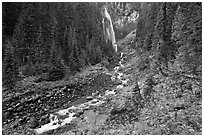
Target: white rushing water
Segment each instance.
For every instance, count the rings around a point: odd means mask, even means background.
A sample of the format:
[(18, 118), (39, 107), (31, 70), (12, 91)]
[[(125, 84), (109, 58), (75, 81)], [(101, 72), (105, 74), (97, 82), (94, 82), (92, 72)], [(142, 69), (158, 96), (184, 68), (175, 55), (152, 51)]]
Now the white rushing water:
[(103, 28), (105, 32), (105, 35), (108, 41), (109, 39), (112, 43), (112, 45), (116, 52), (118, 51), (115, 37), (115, 33), (113, 27), (112, 20), (110, 14), (108, 12), (106, 7), (104, 7), (103, 14), (103, 23), (102, 21), (103, 25)]
[[(70, 122), (77, 117), (73, 116), (75, 115), (77, 110), (84, 110), (90, 108), (90, 106), (99, 106), (105, 102), (106, 101), (95, 99), (92, 100), (87, 102), (86, 102), (77, 106), (73, 106), (66, 109), (60, 110), (57, 112), (53, 114), (50, 114), (49, 120), (50, 118), (50, 123), (44, 125), (39, 128), (33, 130), (36, 132), (34, 133), (41, 134), (50, 130), (56, 129), (70, 123)], [(59, 118), (59, 116), (67, 116), (67, 118), (63, 119)]]
[(105, 95), (107, 95), (116, 94), (115, 90), (111, 90), (110, 92), (110, 90), (106, 90)]
[(129, 80), (130, 79), (124, 79), (126, 80), (121, 80), (123, 85), (127, 85), (127, 84)]
[[(72, 106), (68, 108), (60, 110), (50, 115), (49, 120), (50, 118), (50, 123), (44, 125), (39, 128), (38, 128), (34, 130), (37, 134), (41, 134), (50, 130), (56, 129), (65, 125), (69, 123), (74, 119), (76, 118), (75, 115), (77, 112), (82, 111), (88, 109), (92, 106), (99, 106), (104, 103), (105, 103), (104, 98), (100, 99), (100, 101), (97, 97), (97, 99), (93, 99), (84, 103), (74, 106)], [(117, 91), (123, 89), (124, 86), (126, 86), (129, 80), (128, 78), (122, 78), (124, 74), (122, 72), (118, 72), (120, 67), (122, 66), (122, 61), (120, 61), (120, 66), (116, 66), (114, 69), (114, 73), (109, 73), (107, 74), (112, 76), (111, 79), (114, 80), (119, 80), (122, 84), (117, 85), (116, 88), (117, 89), (110, 90), (106, 90), (105, 95), (106, 96), (111, 95), (115, 95)], [(59, 116), (64, 116), (67, 118), (61, 119), (63, 118)], [(123, 55), (123, 53), (121, 53), (121, 58)], [(123, 60), (123, 58), (120, 59)]]
[(60, 115), (64, 116), (62, 115), (66, 115), (70, 113), (70, 110), (76, 110), (76, 107), (73, 106), (67, 109), (64, 109), (57, 112), (56, 113), (56, 114)]
[(51, 121), (50, 123), (46, 124), (39, 128), (34, 130), (37, 134), (42, 134), (44, 132), (51, 130), (56, 129), (60, 127), (65, 125), (66, 124), (71, 122), (75, 117), (73, 117), (75, 113), (69, 113), (68, 116), (68, 118), (62, 119), (64, 120), (58, 119), (59, 118), (55, 115), (51, 115), (50, 121)]

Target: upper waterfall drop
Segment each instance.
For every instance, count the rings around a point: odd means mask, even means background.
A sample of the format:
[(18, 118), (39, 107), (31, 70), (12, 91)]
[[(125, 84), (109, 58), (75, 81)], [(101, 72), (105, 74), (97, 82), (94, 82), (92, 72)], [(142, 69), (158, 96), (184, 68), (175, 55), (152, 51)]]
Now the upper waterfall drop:
[(110, 40), (112, 43), (112, 45), (115, 51), (117, 52), (118, 48), (117, 50), (117, 44), (115, 38), (115, 33), (113, 27), (112, 20), (110, 14), (108, 12), (106, 7), (105, 6), (102, 13), (103, 17), (102, 23), (103, 25), (104, 34), (106, 37), (106, 41)]

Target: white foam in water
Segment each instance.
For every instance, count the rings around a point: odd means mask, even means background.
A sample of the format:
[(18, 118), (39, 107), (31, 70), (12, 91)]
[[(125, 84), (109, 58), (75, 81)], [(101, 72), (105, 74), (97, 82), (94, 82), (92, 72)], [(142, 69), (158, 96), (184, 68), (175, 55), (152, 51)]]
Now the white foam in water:
[(61, 121), (56, 117), (55, 117), (53, 121), (51, 119), (51, 122), (47, 124), (46, 124), (39, 128), (34, 130), (37, 134), (40, 134), (47, 131), (59, 128), (60, 127), (65, 125), (66, 124), (71, 122), (75, 117), (72, 116), (76, 113), (70, 113), (68, 118), (65, 119)]
[(122, 63), (122, 59), (119, 63), (120, 67), (123, 68), (124, 66)]
[(87, 109), (91, 106), (95, 106), (100, 105), (105, 102), (103, 101), (101, 101), (97, 99), (94, 99), (88, 102), (86, 102), (78, 106), (77, 108), (83, 109)]
[(120, 59), (119, 64), (122, 64), (122, 60), (121, 61)]
[[(78, 109), (83, 109), (81, 110), (87, 109), (91, 106), (98, 106), (104, 103), (106, 101), (96, 99), (92, 99), (94, 100), (89, 101), (79, 105), (80, 106), (73, 106), (69, 108), (61, 110), (57, 112), (56, 113), (56, 114), (61, 115), (68, 115), (68, 118), (63, 119), (58, 119), (57, 115), (50, 114), (50, 123), (46, 124), (41, 127), (34, 130), (37, 134), (42, 134), (44, 132), (51, 130), (56, 129), (65, 125), (66, 124), (70, 123), (72, 120), (76, 118), (77, 117), (73, 117), (75, 113), (73, 112), (76, 111)], [(118, 66), (114, 68), (114, 71), (118, 74), (117, 78), (121, 80), (121, 78), (123, 75), (123, 73), (118, 73), (119, 67), (119, 66)], [(128, 79), (124, 80), (122, 80), (122, 85), (118, 85), (116, 88), (117, 89), (122, 89), (124, 87), (123, 85), (126, 85), (128, 81)], [(105, 95), (116, 94), (114, 89), (110, 91), (108, 90), (107, 89)], [(116, 76), (110, 73), (106, 73), (107, 75), (111, 75), (112, 76), (111, 79), (113, 82), (116, 78)], [(120, 63), (119, 61), (120, 67), (123, 67), (122, 60), (124, 59), (121, 59)], [(122, 58), (124, 53), (121, 53), (121, 58)]]
[(114, 81), (115, 81), (115, 77), (111, 77), (111, 80)]
[(123, 73), (118, 73), (118, 74), (117, 78), (120, 79), (121, 79), (121, 78), (123, 75)]
[(122, 85), (119, 85), (115, 88), (117, 89), (121, 89), (125, 86)]
[(71, 110), (76, 110), (76, 107), (73, 106), (67, 109), (64, 109), (57, 112), (56, 113), (60, 115), (65, 115), (70, 112), (68, 111)]
[(77, 107), (81, 109), (87, 107), (87, 105), (83, 104), (82, 104)]
[(123, 54), (122, 52), (120, 57), (122, 58), (124, 53)]
[(111, 78), (112, 81), (115, 81), (116, 77), (116, 74), (113, 74)]
[(56, 113), (56, 114), (61, 115), (68, 115), (68, 118), (62, 119), (64, 120), (59, 120), (57, 116), (58, 115), (50, 114), (50, 123), (46, 124), (41, 127), (34, 130), (37, 134), (42, 134), (44, 132), (51, 130), (56, 129), (65, 125), (66, 124), (70, 123), (74, 118), (77, 118), (72, 116), (77, 113), (71, 112), (70, 111), (70, 110), (83, 109), (81, 110), (89, 108), (91, 106), (96, 106), (100, 105), (106, 101), (101, 101), (97, 99), (94, 99), (88, 102), (86, 102), (78, 106), (77, 107), (73, 106), (69, 108), (61, 110), (57, 112)]
[(105, 96), (106, 95), (115, 94), (114, 90), (108, 91), (110, 90), (106, 90)]
[(91, 104), (91, 106), (97, 106), (102, 104), (106, 101), (100, 101), (94, 104)]
[(107, 72), (105, 74), (112, 76), (112, 74)]
[(103, 101), (101, 101), (97, 99), (94, 99), (90, 101), (87, 103), (91, 103), (88, 105), (92, 106), (96, 106), (101, 104), (105, 102)]
[(122, 73), (118, 73), (119, 76), (122, 76), (124, 74)]
[(123, 68), (125, 66), (121, 63), (120, 62), (120, 67)]
[(116, 67), (114, 69), (116, 73), (118, 71), (119, 67)]
[(50, 114), (49, 118), (51, 122), (56, 121), (57, 121), (57, 116), (52, 114)]
[(125, 85), (127, 85), (127, 83), (129, 80), (127, 78), (126, 80), (122, 80), (122, 84)]

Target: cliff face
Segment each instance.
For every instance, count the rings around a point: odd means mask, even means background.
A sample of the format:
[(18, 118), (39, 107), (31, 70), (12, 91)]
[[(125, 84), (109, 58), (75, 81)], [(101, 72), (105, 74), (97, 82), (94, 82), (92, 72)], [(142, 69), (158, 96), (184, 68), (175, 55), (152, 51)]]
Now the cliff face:
[(116, 37), (117, 42), (118, 41), (122, 39), (137, 27), (137, 23), (138, 19), (137, 20), (139, 13), (138, 15), (140, 8), (140, 4), (142, 3), (132, 2), (110, 2), (112, 3), (107, 3), (108, 9), (108, 11), (111, 15), (113, 21), (113, 25)]

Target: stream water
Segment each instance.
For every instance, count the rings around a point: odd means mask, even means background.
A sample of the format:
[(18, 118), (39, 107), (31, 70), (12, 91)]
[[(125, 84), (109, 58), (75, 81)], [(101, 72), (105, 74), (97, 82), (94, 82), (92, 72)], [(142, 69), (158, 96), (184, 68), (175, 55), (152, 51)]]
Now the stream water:
[(123, 78), (123, 73), (118, 70), (122, 67), (124, 67), (122, 63), (124, 59), (123, 58), (124, 53), (121, 53), (121, 58), (118, 66), (115, 67), (113, 72), (107, 74), (107, 75), (111, 75), (111, 79), (114, 81), (120, 81), (118, 85), (117, 85), (115, 89), (107, 90), (106, 90), (105, 94), (101, 95), (101, 94), (98, 95), (93, 97), (89, 97), (89, 101), (88, 101), (84, 103), (73, 106), (65, 109), (59, 110), (57, 112), (50, 114), (49, 119), (50, 122), (46, 124), (41, 126), (40, 128), (34, 129), (34, 132), (37, 134), (41, 134), (50, 130), (53, 130), (59, 128), (68, 124), (74, 120), (78, 116), (77, 114), (81, 112), (83, 112), (90, 109), (90, 107), (95, 106), (97, 106), (98, 107), (106, 102), (106, 98), (111, 94), (117, 94), (118, 89), (122, 89), (123, 87), (128, 85), (129, 78)]

